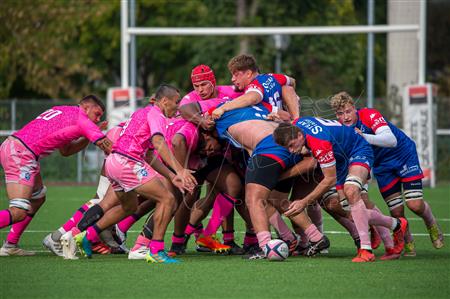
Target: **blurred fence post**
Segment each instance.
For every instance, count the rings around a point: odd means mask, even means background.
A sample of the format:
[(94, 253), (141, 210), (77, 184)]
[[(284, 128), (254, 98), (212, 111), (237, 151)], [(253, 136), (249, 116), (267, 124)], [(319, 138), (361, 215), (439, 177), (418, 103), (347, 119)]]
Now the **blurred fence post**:
[(17, 116), (16, 118), (17, 99), (12, 99), (11, 104), (11, 130), (14, 131), (16, 130), (16, 122)]
[(83, 178), (82, 175), (83, 160), (82, 162), (83, 151), (81, 151), (77, 153), (77, 183), (81, 183)]

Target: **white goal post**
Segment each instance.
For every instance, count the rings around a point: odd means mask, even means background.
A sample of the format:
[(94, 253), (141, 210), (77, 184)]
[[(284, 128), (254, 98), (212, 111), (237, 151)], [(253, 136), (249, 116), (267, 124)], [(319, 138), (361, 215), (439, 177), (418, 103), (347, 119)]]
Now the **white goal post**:
[[(154, 28), (150, 27), (129, 27), (129, 21), (128, 0), (121, 0), (121, 82), (122, 88), (129, 88), (129, 44), (132, 36), (144, 35), (151, 36), (169, 36), (178, 35), (203, 36), (207, 35), (212, 36), (237, 35), (272, 35), (276, 34), (283, 35), (308, 35), (331, 34), (353, 34), (376, 33), (403, 32), (417, 32), (419, 45), (419, 70), (418, 83), (422, 85), (425, 81), (425, 50), (426, 34), (425, 30), (426, 20), (426, 1), (421, 1), (420, 14), (420, 24), (388, 25), (332, 26), (281, 27), (189, 27), (185, 28), (181, 27), (167, 27), (163, 28), (159, 27)], [(131, 103), (132, 106), (136, 104)]]

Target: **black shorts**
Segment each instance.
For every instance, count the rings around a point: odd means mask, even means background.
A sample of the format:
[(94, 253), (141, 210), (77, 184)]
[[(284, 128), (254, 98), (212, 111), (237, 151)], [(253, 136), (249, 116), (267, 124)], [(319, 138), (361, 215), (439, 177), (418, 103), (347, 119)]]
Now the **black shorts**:
[(220, 168), (224, 165), (228, 164), (228, 162), (224, 157), (223, 155), (216, 155), (207, 158), (207, 162), (205, 166), (202, 168), (198, 170), (193, 174), (197, 181), (199, 185), (203, 183), (206, 179), (209, 174), (213, 171)]
[[(281, 192), (285, 191), (278, 190), (277, 186), (280, 175), (284, 171), (284, 167), (280, 163), (273, 159), (269, 157), (261, 155), (257, 155), (251, 157), (249, 161), (245, 176), (245, 184), (252, 183), (264, 186), (270, 190), (276, 190)], [(282, 189), (285, 190), (286, 188), (286, 182), (289, 180), (284, 180), (282, 185)]]

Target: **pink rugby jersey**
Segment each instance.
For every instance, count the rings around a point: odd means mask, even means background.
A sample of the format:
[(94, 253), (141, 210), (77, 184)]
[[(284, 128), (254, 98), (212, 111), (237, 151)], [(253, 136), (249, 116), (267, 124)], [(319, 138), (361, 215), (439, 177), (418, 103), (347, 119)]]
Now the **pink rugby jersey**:
[(112, 151), (129, 157), (136, 160), (144, 160), (146, 153), (151, 147), (151, 138), (157, 134), (164, 136), (166, 136), (167, 126), (168, 120), (157, 106), (148, 106), (135, 111), (124, 125), (119, 138), (113, 146)]
[(37, 118), (30, 122), (21, 129), (13, 134), (12, 136), (18, 139), (35, 155), (36, 159), (49, 155), (56, 149), (60, 148), (81, 137), (85, 137), (93, 143), (106, 137), (97, 126), (88, 117), (84, 110), (77, 106), (55, 106), (40, 114)]
[(223, 102), (231, 100), (243, 94), (243, 92), (237, 92), (234, 90), (234, 86), (230, 86), (218, 86), (216, 87), (218, 94), (216, 98), (209, 99), (203, 100), (196, 91), (192, 91), (185, 96), (184, 96), (179, 105), (180, 106), (196, 102), (199, 104), (202, 113), (208, 111), (211, 107), (215, 107)]

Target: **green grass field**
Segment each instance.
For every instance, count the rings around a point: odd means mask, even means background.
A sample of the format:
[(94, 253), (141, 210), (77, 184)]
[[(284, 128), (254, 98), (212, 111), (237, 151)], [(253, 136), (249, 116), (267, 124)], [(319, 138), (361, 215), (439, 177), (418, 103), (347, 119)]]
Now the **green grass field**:
[[(433, 190), (426, 189), (425, 194), (447, 237), (447, 246), (437, 251), (432, 246), (422, 220), (408, 212), (411, 229), (416, 238), (417, 257), (385, 262), (378, 261), (368, 264), (353, 264), (350, 259), (356, 254), (352, 239), (328, 215), (324, 215), (324, 226), (331, 243), (330, 253), (315, 258), (293, 257), (283, 262), (270, 262), (265, 260), (247, 261), (238, 256), (224, 256), (195, 252), (192, 242), (187, 255), (181, 257), (182, 263), (173, 265), (150, 265), (142, 261), (129, 261), (126, 256), (94, 256), (92, 260), (82, 259), (68, 262), (45, 251), (40, 242), (47, 233), (57, 228), (71, 216), (73, 212), (95, 192), (95, 187), (50, 187), (46, 203), (37, 215), (21, 240), (21, 246), (26, 249), (39, 251), (35, 257), (0, 257), (0, 298), (248, 298), (368, 298), (450, 298), (450, 185), (444, 185)], [(243, 224), (236, 218), (236, 233), (238, 244), (243, 240)], [(141, 222), (133, 227), (128, 240), (128, 245), (132, 245), (141, 226)], [(385, 212), (385, 207), (373, 185), (371, 196)], [(0, 208), (4, 209), (7, 204), (4, 187), (0, 189)], [(7, 231), (0, 230), (0, 239), (5, 240)], [(384, 250), (378, 249), (376, 255), (381, 256)], [(167, 235), (168, 242), (171, 232), (171, 226)]]

